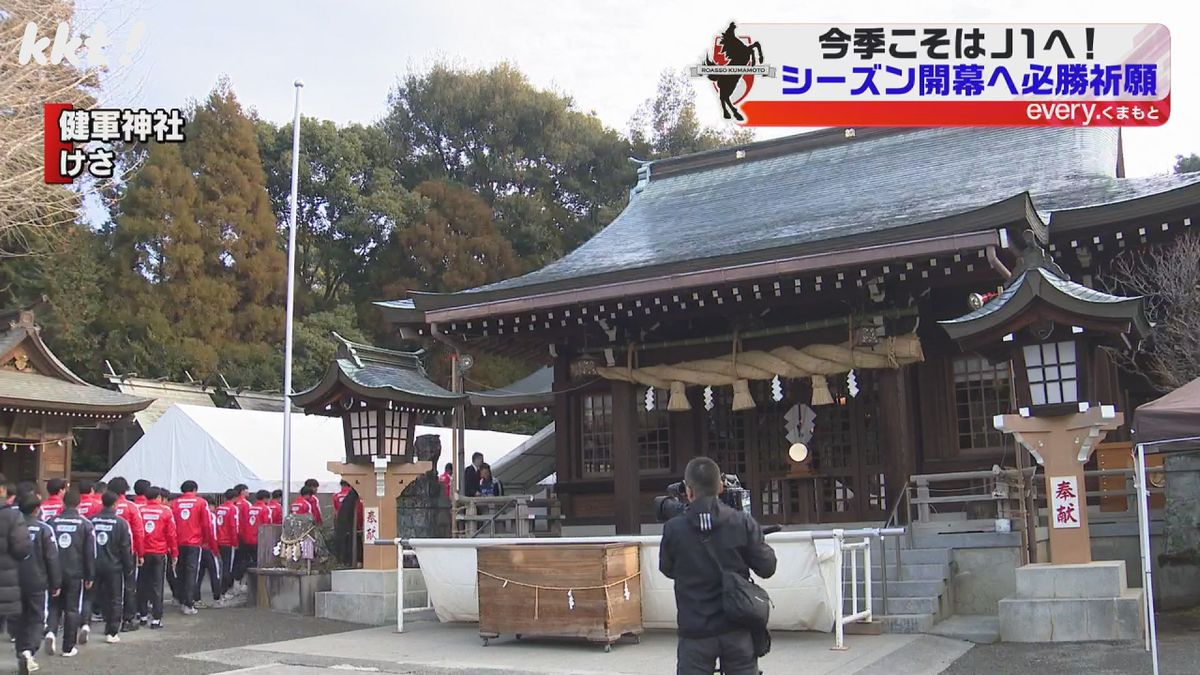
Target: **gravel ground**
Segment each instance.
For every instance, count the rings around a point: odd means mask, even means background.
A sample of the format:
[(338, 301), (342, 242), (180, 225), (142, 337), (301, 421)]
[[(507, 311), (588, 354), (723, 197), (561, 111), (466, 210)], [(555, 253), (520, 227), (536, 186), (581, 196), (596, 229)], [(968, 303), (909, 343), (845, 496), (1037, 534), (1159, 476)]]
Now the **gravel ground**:
[[(182, 616), (176, 606), (168, 605), (164, 617), (164, 629), (154, 631), (144, 628), (132, 633), (123, 633), (121, 644), (110, 645), (103, 642), (102, 624), (92, 624), (93, 636), (77, 657), (48, 656), (41, 650), (37, 656), (41, 674), (52, 675), (67, 673), (94, 675), (117, 674), (168, 673), (172, 675), (204, 675), (230, 670), (229, 665), (178, 658), (177, 655), (335, 633), (363, 628), (353, 624), (245, 608), (207, 609), (194, 616)], [(17, 672), (15, 656), (0, 660), (0, 673)]]
[[(1022, 675), (1037, 673), (1108, 675), (1151, 672), (1151, 656), (1140, 643), (1088, 643), (1032, 644), (1001, 643), (975, 646), (943, 672), (947, 675), (977, 675), (983, 673)], [(1200, 616), (1200, 609), (1187, 612), (1158, 614), (1160, 672), (1164, 675), (1193, 675), (1200, 672)]]

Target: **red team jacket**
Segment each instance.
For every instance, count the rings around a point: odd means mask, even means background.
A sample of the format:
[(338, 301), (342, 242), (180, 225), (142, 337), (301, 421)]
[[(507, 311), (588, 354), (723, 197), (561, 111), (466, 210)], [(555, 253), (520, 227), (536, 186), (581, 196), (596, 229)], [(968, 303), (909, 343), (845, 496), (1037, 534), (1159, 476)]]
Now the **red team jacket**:
[(267, 502), (270, 513), (271, 520), (269, 521), (273, 524), (283, 524), (283, 509), (281, 504), (278, 500), (272, 499)]
[(208, 548), (214, 556), (219, 565), (220, 555), (219, 546), (217, 538), (217, 518), (215, 510), (209, 510), (209, 528), (210, 536)]
[(49, 495), (42, 503), (40, 507), (41, 511), (41, 520), (46, 521), (61, 514), (64, 508), (63, 501), (61, 495)]
[(134, 502), (128, 501), (124, 495), (120, 495), (114, 506), (115, 513), (129, 524), (133, 541), (134, 555), (139, 558), (143, 557), (145, 552), (143, 522), (139, 509)]
[(234, 503), (237, 508), (238, 515), (239, 541), (244, 544), (257, 543), (257, 523), (254, 528), (253, 541), (249, 540), (251, 527), (249, 517), (249, 513), (251, 506), (250, 502), (243, 495), (235, 499)]
[(161, 555), (168, 554), (174, 557), (178, 557), (178, 545), (174, 514), (168, 506), (157, 503), (147, 503), (141, 510), (141, 515), (144, 525), (144, 555)]
[[(351, 489), (348, 487), (343, 487), (339, 492), (334, 495), (332, 499), (335, 516), (337, 516), (344, 501), (349, 494)], [(361, 523), (363, 514), (363, 504), (360, 499), (357, 503), (357, 519), (358, 523)]]
[(237, 547), (240, 542), (239, 514), (236, 502), (232, 501), (227, 501), (216, 509), (217, 544), (221, 547)]
[(301, 496), (297, 496), (290, 507), (290, 513), (297, 515), (312, 515), (312, 507), (311, 502), (307, 497)]
[(206, 500), (197, 496), (194, 492), (185, 493), (170, 504), (175, 522), (179, 546), (186, 546), (210, 548), (214, 547), (215, 534), (212, 530), (209, 505)]
[(316, 495), (308, 497), (310, 508), (310, 512), (316, 525), (322, 525), (322, 516), (319, 501)]
[(263, 501), (258, 501), (248, 507), (247, 523), (248, 531), (242, 533), (242, 539), (243, 543), (256, 546), (258, 542), (258, 526), (261, 524), (270, 524), (270, 513), (269, 506)]
[(80, 504), (78, 510), (81, 516), (89, 519), (98, 513), (103, 509), (102, 502), (102, 496), (95, 493), (88, 493), (81, 496)]

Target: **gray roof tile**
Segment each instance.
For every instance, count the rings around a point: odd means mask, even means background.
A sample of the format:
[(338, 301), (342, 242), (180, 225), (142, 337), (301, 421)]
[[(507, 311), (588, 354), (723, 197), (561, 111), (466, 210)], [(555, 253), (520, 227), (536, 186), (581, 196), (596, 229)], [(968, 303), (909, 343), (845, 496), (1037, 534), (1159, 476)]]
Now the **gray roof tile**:
[(812, 149), (681, 172), (666, 162), (659, 177), (652, 163), (650, 182), (609, 226), (565, 257), (526, 275), (463, 292), (510, 289), (625, 270), (832, 240), (848, 235), (881, 231), (972, 211), (1028, 191), (1043, 218), (1053, 211), (1128, 200), (1200, 181), (1200, 174), (1117, 179), (1117, 129), (1075, 128), (940, 128), (912, 130), (826, 144)]

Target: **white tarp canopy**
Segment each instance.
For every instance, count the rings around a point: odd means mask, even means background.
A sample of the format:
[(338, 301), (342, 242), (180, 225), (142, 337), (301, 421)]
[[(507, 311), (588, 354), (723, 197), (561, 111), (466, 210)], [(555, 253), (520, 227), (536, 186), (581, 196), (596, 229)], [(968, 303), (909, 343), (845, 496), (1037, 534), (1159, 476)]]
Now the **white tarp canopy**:
[[(142, 477), (157, 485), (176, 490), (184, 480), (196, 480), (202, 493), (219, 492), (242, 482), (253, 490), (282, 488), (282, 454), (283, 413), (180, 405), (173, 405), (103, 478), (105, 482), (121, 475), (131, 482)], [(337, 492), (340, 477), (328, 471), (327, 463), (344, 459), (344, 437), (341, 419), (292, 413), (292, 491), (298, 491), (307, 478), (319, 480), (321, 492)], [(488, 462), (495, 462), (530, 438), (524, 435), (469, 429), (465, 433), (465, 453), (482, 452)], [(448, 462), (452, 439), (452, 429), (417, 425), (416, 435), (435, 433), (442, 437), (442, 463)]]

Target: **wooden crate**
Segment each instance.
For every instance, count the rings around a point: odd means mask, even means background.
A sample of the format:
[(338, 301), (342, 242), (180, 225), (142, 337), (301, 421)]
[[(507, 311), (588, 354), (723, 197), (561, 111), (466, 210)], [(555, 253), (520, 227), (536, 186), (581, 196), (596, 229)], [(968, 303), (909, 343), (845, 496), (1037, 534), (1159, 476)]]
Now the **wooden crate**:
[(643, 631), (639, 552), (637, 545), (608, 543), (575, 545), (544, 544), (487, 546), (477, 549), (480, 636), (485, 642), (501, 635), (580, 638), (605, 644), (605, 649), (624, 635), (640, 635)]

